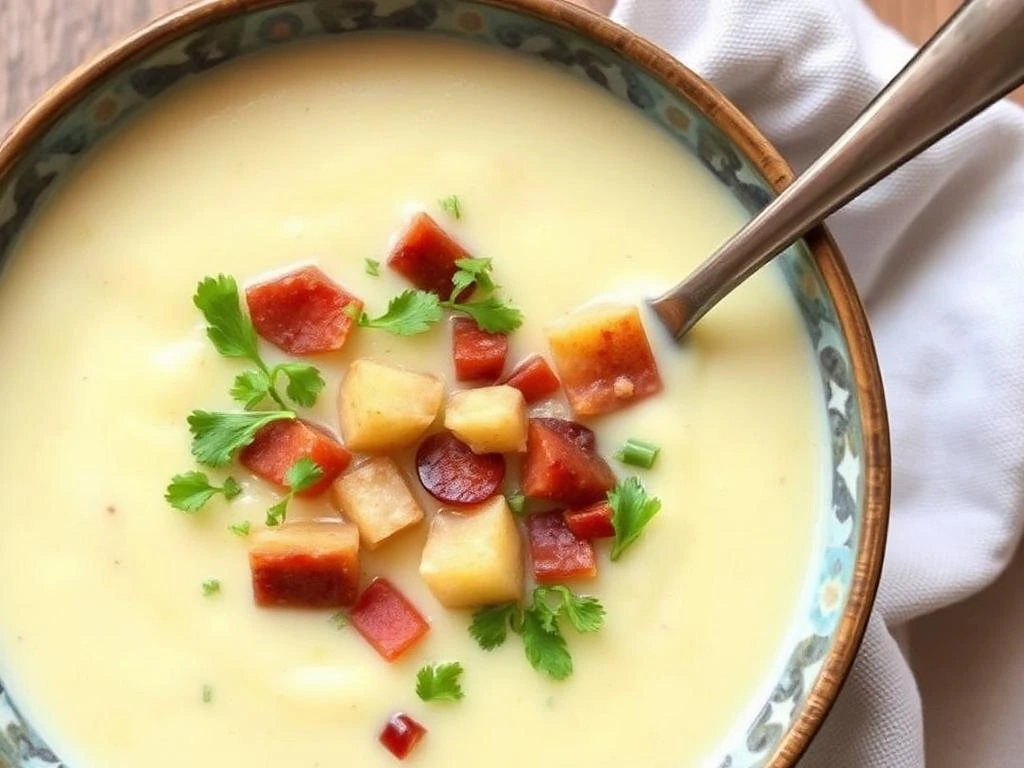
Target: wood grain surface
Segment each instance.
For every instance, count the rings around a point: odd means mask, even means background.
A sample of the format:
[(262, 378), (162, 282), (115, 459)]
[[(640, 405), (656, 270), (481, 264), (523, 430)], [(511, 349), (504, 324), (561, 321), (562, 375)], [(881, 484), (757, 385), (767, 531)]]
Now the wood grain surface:
[[(151, 19), (187, 4), (187, 0), (0, 0), (0, 132), (4, 131), (45, 89), (89, 56)], [(894, 25), (915, 42), (922, 42), (959, 4), (960, 0), (869, 0), (882, 18)], [(592, 5), (606, 5), (608, 0), (584, 0)], [(1024, 94), (1018, 91), (1017, 98), (1024, 104)]]

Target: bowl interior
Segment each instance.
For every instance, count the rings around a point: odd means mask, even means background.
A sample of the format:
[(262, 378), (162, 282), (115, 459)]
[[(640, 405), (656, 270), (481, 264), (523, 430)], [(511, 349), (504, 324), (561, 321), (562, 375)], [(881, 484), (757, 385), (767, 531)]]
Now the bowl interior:
[[(222, 0), (179, 13), (172, 22), (157, 25), (67, 81), (14, 130), (0, 150), (0, 263), (32, 214), (83, 153), (141, 107), (177, 83), (245, 54), (301, 38), (382, 30), (420, 31), (478, 40), (536, 57), (591, 81), (659, 125), (699, 159), (751, 214), (766, 205), (789, 174), (783, 163), (726, 101), (664, 54), (593, 14), (546, 0), (418, 0), (402, 5), (382, 0), (262, 0), (239, 12), (238, 4)], [(859, 642), (880, 568), (888, 498), (888, 460), (885, 421), (877, 368), (859, 303), (839, 258), (825, 235), (819, 233), (789, 249), (777, 262), (799, 308), (819, 365), (821, 406), (831, 428), (826, 500), (820, 512), (821, 545), (815, 550), (806, 593), (809, 597), (776, 680), (714, 762), (720, 766), (791, 765), (803, 750), (835, 696)], [(0, 765), (22, 768), (61, 765), (10, 700), (0, 680)]]

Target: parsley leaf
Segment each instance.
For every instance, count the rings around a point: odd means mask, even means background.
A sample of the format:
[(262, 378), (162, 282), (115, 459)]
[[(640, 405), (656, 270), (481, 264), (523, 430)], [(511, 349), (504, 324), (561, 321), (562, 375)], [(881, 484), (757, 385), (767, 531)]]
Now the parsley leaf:
[(243, 521), (241, 522), (232, 524), (228, 526), (228, 530), (235, 535), (241, 537), (246, 537), (250, 535), (251, 531), (251, 525), (249, 521)]
[(631, 477), (619, 482), (607, 495), (612, 512), (612, 523), (615, 530), (615, 536), (611, 552), (611, 558), (614, 562), (619, 559), (625, 550), (639, 538), (644, 528), (661, 508), (661, 502), (659, 498), (649, 496), (638, 478)]
[(266, 425), (278, 420), (297, 418), (293, 411), (247, 412), (212, 412), (196, 410), (187, 418), (192, 436), (192, 453), (199, 464), (214, 467), (223, 466), (230, 462), (235, 452), (252, 443), (257, 432)]
[(188, 513), (194, 513), (198, 511), (216, 495), (220, 494), (230, 501), (241, 493), (241, 487), (233, 478), (229, 477), (225, 480), (223, 486), (219, 487), (212, 484), (206, 474), (198, 471), (193, 471), (175, 475), (168, 486), (165, 495), (165, 499), (172, 507)]
[(450, 302), (443, 302), (442, 306), (452, 310), (469, 316), (474, 319), (481, 330), (491, 333), (509, 333), (517, 329), (522, 325), (523, 319), (522, 313), (519, 309), (506, 304), (499, 299), (493, 296), (482, 300), (464, 303)]
[(452, 301), (467, 288), (474, 285), (483, 291), (492, 292), (499, 287), (493, 280), (491, 273), (493, 268), (491, 258), (468, 258), (455, 260), (457, 271), (453, 279), (454, 288), (450, 297)]
[(484, 608), (474, 612), (469, 632), (483, 650), (492, 650), (505, 642), (510, 629), (521, 636), (528, 661), (537, 670), (556, 680), (564, 679), (572, 674), (573, 664), (559, 621), (564, 617), (577, 632), (590, 633), (598, 631), (604, 624), (604, 608), (596, 598), (577, 595), (567, 587), (560, 585), (534, 588), (530, 605), (524, 608), (513, 602)]
[(207, 277), (198, 284), (193, 300), (194, 304), (202, 313), (208, 324), (207, 335), (219, 353), (225, 357), (246, 359), (256, 363), (260, 361), (257, 345), (256, 332), (248, 318), (242, 313), (238, 288), (234, 278), (222, 274), (215, 278)]
[(457, 220), (462, 219), (462, 209), (460, 200), (458, 196), (453, 194), (439, 201), (440, 208)]
[(380, 262), (373, 259), (367, 258), (364, 260), (365, 264), (365, 270), (366, 274), (376, 277), (380, 275)]
[(325, 382), (317, 368), (311, 365), (300, 363), (282, 363), (273, 368), (272, 377), (276, 378), (277, 372), (283, 372), (288, 381), (286, 388), (286, 393), (291, 400), (303, 407), (312, 407), (315, 403), (319, 394), (324, 388)]
[(205, 580), (202, 584), (202, 591), (203, 595), (209, 597), (221, 592), (221, 582), (217, 579), (211, 578)]
[(286, 517), (288, 505), (295, 495), (312, 487), (323, 478), (324, 470), (309, 457), (302, 457), (285, 473), (285, 483), (289, 489), (289, 493), (276, 504), (269, 508), (267, 512), (266, 524), (269, 528), (281, 525)]
[(510, 626), (516, 626), (512, 623), (518, 618), (519, 606), (515, 603), (510, 602), (504, 604), (482, 608), (474, 612), (469, 630), (470, 634), (477, 642), (483, 650), (489, 651), (500, 646), (506, 641)]
[(230, 393), (232, 398), (243, 405), (246, 410), (253, 410), (269, 394), (272, 384), (270, 377), (266, 372), (257, 369), (245, 371), (236, 377)]
[(542, 612), (535, 606), (523, 612), (522, 632), (525, 654), (531, 666), (555, 680), (563, 680), (571, 675), (573, 671), (572, 659), (564, 637), (556, 624), (552, 624), (548, 627), (542, 617)]
[(246, 371), (236, 377), (230, 395), (248, 410), (254, 409), (264, 398), (269, 397), (283, 409), (287, 407), (276, 387), (278, 376), (283, 373), (288, 380), (286, 393), (296, 404), (310, 408), (325, 385), (317, 368), (307, 364), (286, 363), (270, 368), (259, 354), (256, 332), (249, 317), (242, 312), (240, 295), (235, 278), (219, 274), (217, 278), (208, 277), (199, 283), (193, 300), (207, 321), (207, 334), (217, 351), (225, 357), (246, 359), (256, 366), (255, 370)]
[(435, 294), (419, 290), (407, 290), (390, 301), (386, 313), (377, 318), (371, 319), (363, 312), (356, 318), (358, 325), (362, 327), (383, 329), (395, 335), (408, 336), (425, 332), (438, 323), (442, 317), (440, 302)]
[(577, 632), (584, 633), (590, 633), (598, 631), (603, 626), (605, 613), (603, 606), (596, 598), (588, 596), (578, 596), (567, 587), (559, 585), (550, 587), (540, 587), (535, 590), (535, 602), (541, 601), (547, 606), (551, 605), (547, 602), (548, 596), (554, 596), (558, 599), (559, 603), (555, 613), (566, 618)]
[(426, 665), (417, 672), (416, 692), (418, 697), (425, 702), (434, 701), (442, 701), (455, 702), (464, 698), (464, 693), (458, 679), (463, 674), (463, 666), (458, 662), (431, 665)]

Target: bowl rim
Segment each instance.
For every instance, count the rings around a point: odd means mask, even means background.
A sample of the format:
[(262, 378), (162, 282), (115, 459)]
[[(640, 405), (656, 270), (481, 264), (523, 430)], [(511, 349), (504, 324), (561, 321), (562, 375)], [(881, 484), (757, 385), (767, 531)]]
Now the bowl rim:
[[(846, 606), (821, 669), (796, 718), (765, 765), (771, 768), (794, 768), (823, 723), (848, 676), (866, 630), (881, 575), (890, 510), (891, 464), (888, 421), (882, 380), (873, 340), (864, 308), (838, 246), (825, 226), (818, 226), (803, 238), (834, 304), (839, 325), (849, 351), (862, 421), (864, 482), (863, 519), (860, 542)], [(683, 96), (742, 151), (776, 194), (793, 182), (796, 174), (763, 134), (730, 100), (671, 54), (604, 15), (569, 0), (471, 0), (477, 4), (493, 6), (530, 15), (562, 27), (591, 40), (618, 54)], [(240, 14), (287, 5), (295, 0), (198, 0), (162, 16), (117, 41), (48, 88), (0, 140), (0, 179), (7, 174), (32, 146), (94, 87), (128, 62), (211, 23)]]

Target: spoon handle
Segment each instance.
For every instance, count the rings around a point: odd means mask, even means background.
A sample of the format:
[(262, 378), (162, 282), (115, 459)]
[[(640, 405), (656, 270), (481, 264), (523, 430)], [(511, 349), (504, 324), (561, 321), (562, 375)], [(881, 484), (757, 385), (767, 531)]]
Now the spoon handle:
[(1024, 82), (1024, 0), (971, 0), (920, 50), (910, 63), (892, 80), (833, 145), (772, 202), (683, 281), (650, 303), (677, 340), (684, 335), (705, 313), (734, 288), (815, 225), (870, 186)]

